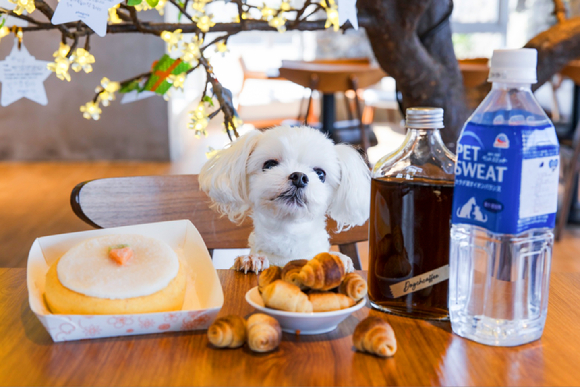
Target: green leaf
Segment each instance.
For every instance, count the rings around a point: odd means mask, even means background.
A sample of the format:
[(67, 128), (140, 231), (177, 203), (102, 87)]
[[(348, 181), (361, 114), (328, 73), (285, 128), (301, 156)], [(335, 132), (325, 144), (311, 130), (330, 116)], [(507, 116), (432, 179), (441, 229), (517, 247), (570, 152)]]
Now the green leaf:
[(160, 0), (146, 0), (149, 5), (151, 8), (155, 8), (157, 5), (159, 1)]
[(122, 84), (119, 91), (121, 93), (126, 93), (130, 92), (134, 90), (140, 90), (140, 84), (139, 80), (135, 80), (126, 84)]
[(141, 4), (142, 0), (127, 0), (127, 4), (130, 6), (135, 6)]
[(2, 28), (4, 25), (6, 21), (6, 18), (2, 18), (2, 20), (0, 24), (0, 28)]
[[(183, 1), (179, 0), (177, 0), (177, 2), (180, 7), (184, 7), (185, 3)], [(183, 15), (181, 11), (178, 14), (178, 22), (180, 22), (181, 18)]]
[(202, 100), (205, 102), (209, 103), (211, 107), (212, 106), (213, 108), (214, 104), (212, 98), (206, 95), (207, 96), (204, 96)]

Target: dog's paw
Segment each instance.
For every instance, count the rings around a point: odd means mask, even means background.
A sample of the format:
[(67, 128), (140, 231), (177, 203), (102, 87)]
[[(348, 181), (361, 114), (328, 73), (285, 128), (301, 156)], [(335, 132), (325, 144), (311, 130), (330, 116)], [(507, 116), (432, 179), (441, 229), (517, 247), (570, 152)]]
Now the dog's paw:
[(239, 271), (243, 271), (246, 275), (250, 271), (257, 273), (266, 269), (269, 268), (269, 262), (267, 258), (263, 256), (257, 255), (243, 255), (237, 257), (234, 262), (232, 269)]

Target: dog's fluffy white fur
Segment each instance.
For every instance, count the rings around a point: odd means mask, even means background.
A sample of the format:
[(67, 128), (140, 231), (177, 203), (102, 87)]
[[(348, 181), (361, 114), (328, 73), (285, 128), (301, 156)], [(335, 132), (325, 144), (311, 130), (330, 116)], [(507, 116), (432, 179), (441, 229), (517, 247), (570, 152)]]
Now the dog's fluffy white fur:
[[(254, 229), (249, 239), (250, 257), (245, 257), (246, 265), (251, 265), (250, 270), (257, 271), (268, 267), (268, 263), (262, 266), (258, 257), (265, 258), (273, 265), (282, 266), (294, 259), (312, 259), (317, 253), (329, 251), (330, 247), (326, 224), (327, 215), (336, 221), (340, 230), (363, 224), (369, 218), (370, 196), (370, 174), (367, 166), (357, 151), (350, 146), (342, 144), (336, 145), (319, 131), (305, 126), (299, 127), (280, 126), (266, 131), (252, 131), (242, 136), (229, 147), (222, 150), (204, 165), (199, 176), (200, 188), (209, 195), (215, 208), (236, 223), (248, 215), (253, 219)], [(353, 267), (348, 257), (341, 255), (348, 270)]]

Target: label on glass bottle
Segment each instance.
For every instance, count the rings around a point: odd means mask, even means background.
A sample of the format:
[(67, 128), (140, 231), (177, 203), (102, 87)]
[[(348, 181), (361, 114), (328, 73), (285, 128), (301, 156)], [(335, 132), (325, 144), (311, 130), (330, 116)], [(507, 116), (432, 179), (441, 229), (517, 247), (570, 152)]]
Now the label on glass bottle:
[(482, 227), (494, 232), (504, 234), (517, 234), (535, 228), (553, 228), (555, 224), (555, 215), (557, 208), (557, 196), (559, 173), (559, 147), (554, 127), (550, 125), (535, 127), (529, 126), (485, 125), (468, 122), (463, 131), (457, 145), (457, 161), (455, 171), (455, 184), (452, 215), (452, 224), (470, 224)]
[(439, 268), (411, 278), (390, 286), (390, 290), (394, 299), (429, 287), (446, 280), (449, 278), (449, 265), (446, 265)]

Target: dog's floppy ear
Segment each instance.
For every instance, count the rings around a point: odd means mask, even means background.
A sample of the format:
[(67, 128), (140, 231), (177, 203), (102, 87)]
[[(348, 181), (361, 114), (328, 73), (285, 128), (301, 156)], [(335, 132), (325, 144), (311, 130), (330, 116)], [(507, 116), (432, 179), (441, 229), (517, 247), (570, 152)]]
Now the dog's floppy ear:
[(355, 149), (348, 145), (340, 144), (334, 146), (338, 155), (341, 173), (340, 181), (329, 207), (328, 214), (332, 218), (338, 223), (338, 232), (356, 225), (362, 225), (369, 218), (370, 212), (370, 170), (360, 155)]
[(247, 161), (258, 140), (262, 133), (256, 130), (243, 135), (228, 147), (220, 151), (203, 165), (199, 175), (199, 179), (200, 189), (204, 191), (212, 199), (213, 205), (219, 212), (226, 214), (231, 221), (237, 222), (242, 221), (250, 207), (249, 203), (246, 170)]

